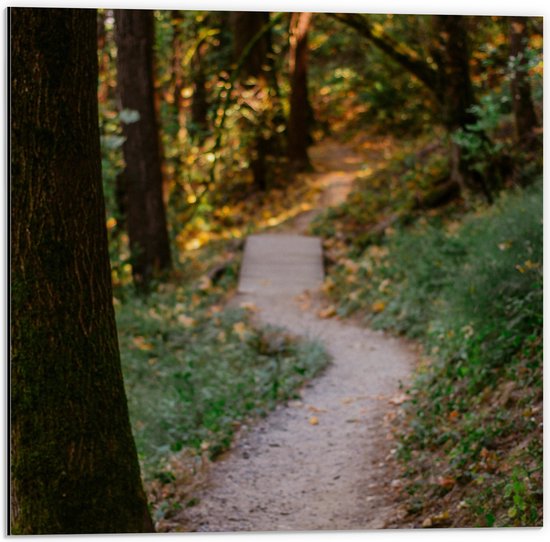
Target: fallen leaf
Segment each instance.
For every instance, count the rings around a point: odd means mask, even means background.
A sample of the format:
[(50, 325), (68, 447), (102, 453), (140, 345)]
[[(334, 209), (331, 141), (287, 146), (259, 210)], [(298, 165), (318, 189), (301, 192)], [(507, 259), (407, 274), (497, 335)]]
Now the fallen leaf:
[(202, 291), (208, 290), (212, 285), (212, 281), (211, 280), (208, 276), (205, 275), (200, 278), (198, 285), (198, 289)]
[(257, 305), (251, 302), (242, 302), (240, 305), (241, 308), (244, 309), (253, 313), (255, 313), (259, 310), (258, 309)]
[(319, 408), (311, 405), (307, 407), (310, 412), (316, 413), (320, 413), (327, 412), (327, 409)]
[(459, 412), (456, 410), (452, 410), (448, 415), (448, 417), (449, 421), (454, 422), (458, 419), (459, 415)]
[(133, 342), (135, 346), (139, 349), (143, 351), (150, 351), (153, 349), (153, 345), (150, 343), (146, 342), (143, 336), (138, 336), (133, 338)]
[(398, 395), (393, 397), (389, 399), (389, 403), (396, 406), (400, 405), (406, 401), (408, 400), (408, 396), (405, 394), (400, 394)]
[(188, 316), (184, 314), (182, 314), (177, 317), (178, 324), (179, 323), (186, 328), (191, 327), (195, 324), (195, 320), (191, 317)]
[(445, 488), (446, 489), (451, 489), (456, 484), (456, 480), (452, 477), (448, 476), (440, 476), (437, 480), (437, 484), (441, 487)]
[(313, 416), (309, 418), (309, 423), (312, 425), (318, 425), (319, 423), (319, 419), (315, 416)]
[(247, 330), (246, 324), (245, 323), (241, 321), (242, 322), (238, 322), (233, 325), (233, 330), (239, 337), (241, 341), (244, 341), (246, 336)]
[(329, 277), (327, 278), (326, 278), (322, 285), (321, 290), (325, 293), (327, 293), (331, 291), (335, 287), (335, 283), (333, 279)]
[(330, 306), (326, 308), (319, 311), (318, 314), (319, 318), (324, 318), (322, 319), (330, 318), (336, 315), (336, 308), (334, 305), (330, 305)]
[(375, 301), (371, 306), (371, 310), (375, 313), (379, 313), (383, 311), (385, 308), (385, 302), (381, 301)]

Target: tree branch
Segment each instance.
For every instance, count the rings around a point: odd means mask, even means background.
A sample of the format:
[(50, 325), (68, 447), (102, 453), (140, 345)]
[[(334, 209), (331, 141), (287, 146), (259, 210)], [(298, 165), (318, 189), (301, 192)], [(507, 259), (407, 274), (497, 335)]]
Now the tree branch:
[(438, 100), (440, 99), (437, 82), (438, 80), (437, 72), (425, 62), (412, 57), (398, 50), (398, 43), (386, 34), (380, 35), (375, 35), (369, 22), (366, 18), (360, 14), (348, 13), (350, 14), (329, 13), (328, 15), (334, 19), (346, 25), (351, 27), (398, 63), (417, 78), (433, 92)]

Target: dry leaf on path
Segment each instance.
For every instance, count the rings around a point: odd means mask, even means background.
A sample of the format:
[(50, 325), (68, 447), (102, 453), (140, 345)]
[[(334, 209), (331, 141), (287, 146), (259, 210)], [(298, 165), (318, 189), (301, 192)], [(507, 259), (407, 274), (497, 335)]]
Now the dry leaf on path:
[(319, 420), (318, 417), (314, 416), (313, 416), (309, 418), (309, 424), (312, 425), (317, 425), (319, 424)]
[(406, 401), (408, 400), (408, 396), (405, 394), (400, 394), (398, 395), (393, 397), (389, 399), (389, 403), (396, 406), (400, 405)]
[(323, 408), (320, 408), (310, 405), (307, 407), (309, 411), (315, 413), (319, 413), (328, 412), (328, 410)]
[(257, 306), (257, 305), (251, 302), (243, 302), (240, 304), (240, 308), (247, 310), (253, 313), (259, 312), (257, 311), (259, 310)]
[(318, 313), (318, 317), (323, 319), (330, 318), (336, 315), (336, 308), (334, 305), (330, 305), (330, 306), (326, 308), (319, 311)]

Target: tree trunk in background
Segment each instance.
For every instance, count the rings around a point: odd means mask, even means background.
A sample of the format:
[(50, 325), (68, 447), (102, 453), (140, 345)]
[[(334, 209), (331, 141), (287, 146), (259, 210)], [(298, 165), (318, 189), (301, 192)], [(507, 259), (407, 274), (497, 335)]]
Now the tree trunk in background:
[(125, 163), (124, 180), (127, 196), (127, 224), (132, 256), (133, 275), (136, 285), (146, 287), (152, 277), (159, 272), (171, 268), (171, 259), (166, 217), (162, 190), (163, 182), (158, 121), (155, 108), (153, 55), (154, 33), (154, 13), (148, 10), (115, 10), (117, 55), (118, 89), (122, 108), (140, 113), (138, 122), (123, 123), (123, 132), (126, 139), (123, 148)]
[[(230, 13), (230, 19), (233, 30), (234, 42), (234, 50), (235, 60), (238, 60), (248, 45), (253, 39), (265, 24), (269, 22), (269, 12), (239, 12), (235, 11)], [(262, 67), (268, 62), (267, 56), (271, 51), (269, 33), (265, 33), (254, 45), (247, 56), (246, 62), (241, 71), (241, 79), (246, 79), (247, 77), (266, 78), (266, 74)]]
[(307, 150), (309, 145), (309, 133), (311, 114), (311, 107), (308, 97), (307, 63), (308, 49), (308, 32), (313, 13), (294, 13), (291, 18), (290, 27), (290, 49), (289, 53), (290, 61), (289, 67), (291, 87), (289, 125), (288, 123), (288, 157), (291, 168), (298, 172), (310, 168), (310, 162)]
[(206, 78), (203, 63), (204, 54), (206, 53), (207, 45), (203, 40), (197, 47), (192, 59), (192, 76), (193, 92), (191, 106), (191, 122), (190, 135), (198, 140), (199, 144), (203, 142), (208, 130), (208, 103), (206, 85)]
[(475, 116), (467, 110), (475, 103), (469, 68), (470, 55), (465, 16), (435, 15), (434, 19), (437, 32), (439, 36), (440, 52), (442, 63), (439, 67), (439, 84), (441, 88), (440, 93), (444, 98), (444, 108), (445, 124), (451, 132), (475, 121)]
[[(439, 48), (437, 57), (440, 63), (438, 73), (438, 93), (443, 97), (444, 123), (450, 135), (459, 130), (468, 130), (468, 126), (476, 121), (476, 116), (469, 110), (475, 102), (469, 67), (470, 55), (467, 28), (467, 20), (465, 16), (435, 15), (434, 20), (435, 28), (439, 37)], [(468, 163), (461, 148), (456, 142), (451, 141), (451, 179), (458, 183), (463, 191), (467, 187), (484, 195), (488, 201), (492, 202), (492, 196), (487, 180)], [(481, 137), (487, 137), (482, 134), (477, 133)]]
[[(271, 34), (269, 30), (259, 38), (248, 52), (247, 56), (239, 77), (242, 86), (246, 89), (256, 88), (255, 97), (256, 102), (253, 109), (257, 124), (250, 126), (250, 121), (246, 121), (247, 129), (253, 133), (252, 142), (248, 150), (250, 154), (250, 168), (255, 186), (261, 190), (266, 190), (270, 184), (272, 173), (269, 162), (275, 146), (274, 133), (269, 133), (273, 119), (279, 118), (278, 90), (272, 58)], [(231, 25), (233, 30), (235, 62), (239, 60), (247, 51), (249, 45), (270, 19), (269, 13), (261, 12), (232, 12), (230, 16)], [(253, 79), (253, 83), (247, 83), (247, 79)]]
[(122, 377), (113, 306), (102, 187), (97, 104), (97, 26), (95, 10), (11, 8), (9, 12), (11, 35), (11, 440), (11, 533), (29, 534), (152, 532), (153, 528), (140, 478), (138, 459), (131, 432)]
[(527, 22), (527, 18), (523, 17), (509, 17), (510, 29), (510, 55), (516, 59), (515, 68), (512, 73), (511, 84), (512, 103), (513, 107), (517, 139), (521, 147), (527, 148), (532, 147), (535, 142), (534, 133), (534, 129), (538, 126), (538, 122), (535, 112), (531, 95), (531, 90), (527, 74), (527, 59), (525, 54), (528, 42)]

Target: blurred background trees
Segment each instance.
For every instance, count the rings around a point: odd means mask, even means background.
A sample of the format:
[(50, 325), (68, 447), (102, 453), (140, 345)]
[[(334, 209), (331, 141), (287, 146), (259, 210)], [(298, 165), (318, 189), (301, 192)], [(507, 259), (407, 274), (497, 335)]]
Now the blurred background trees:
[[(171, 266), (167, 238), (174, 252), (196, 248), (211, 239), (245, 235), (254, 205), (283, 197), (279, 191), (300, 182), (298, 173), (309, 167), (308, 147), (316, 140), (333, 133), (345, 138), (361, 132), (427, 141), (439, 155), (439, 170), (429, 186), (412, 186), (422, 200), (437, 202), (461, 196), (468, 203), (480, 198), (490, 201), (505, 187), (526, 182), (540, 165), (542, 93), (542, 38), (539, 20), (531, 18), (403, 15), (317, 14), (304, 13), (155, 11), (141, 14), (148, 22), (150, 72), (136, 78), (138, 67), (131, 67), (120, 31), (115, 38), (115, 18), (130, 17), (122, 11), (98, 10), (100, 75), (99, 96), (102, 129), (104, 178), (115, 281), (127, 281), (132, 268), (135, 276), (150, 276)], [(157, 139), (160, 149), (147, 181), (157, 195), (143, 198), (155, 219), (149, 219), (142, 201), (137, 227), (150, 232), (156, 249), (133, 250), (130, 192), (121, 181), (147, 157), (157, 153)], [(151, 128), (138, 152), (131, 135), (149, 118)], [(135, 121), (138, 95), (148, 89), (148, 106)], [(162, 185), (167, 218), (164, 226), (159, 186)], [(152, 243), (139, 241), (144, 248)]]

